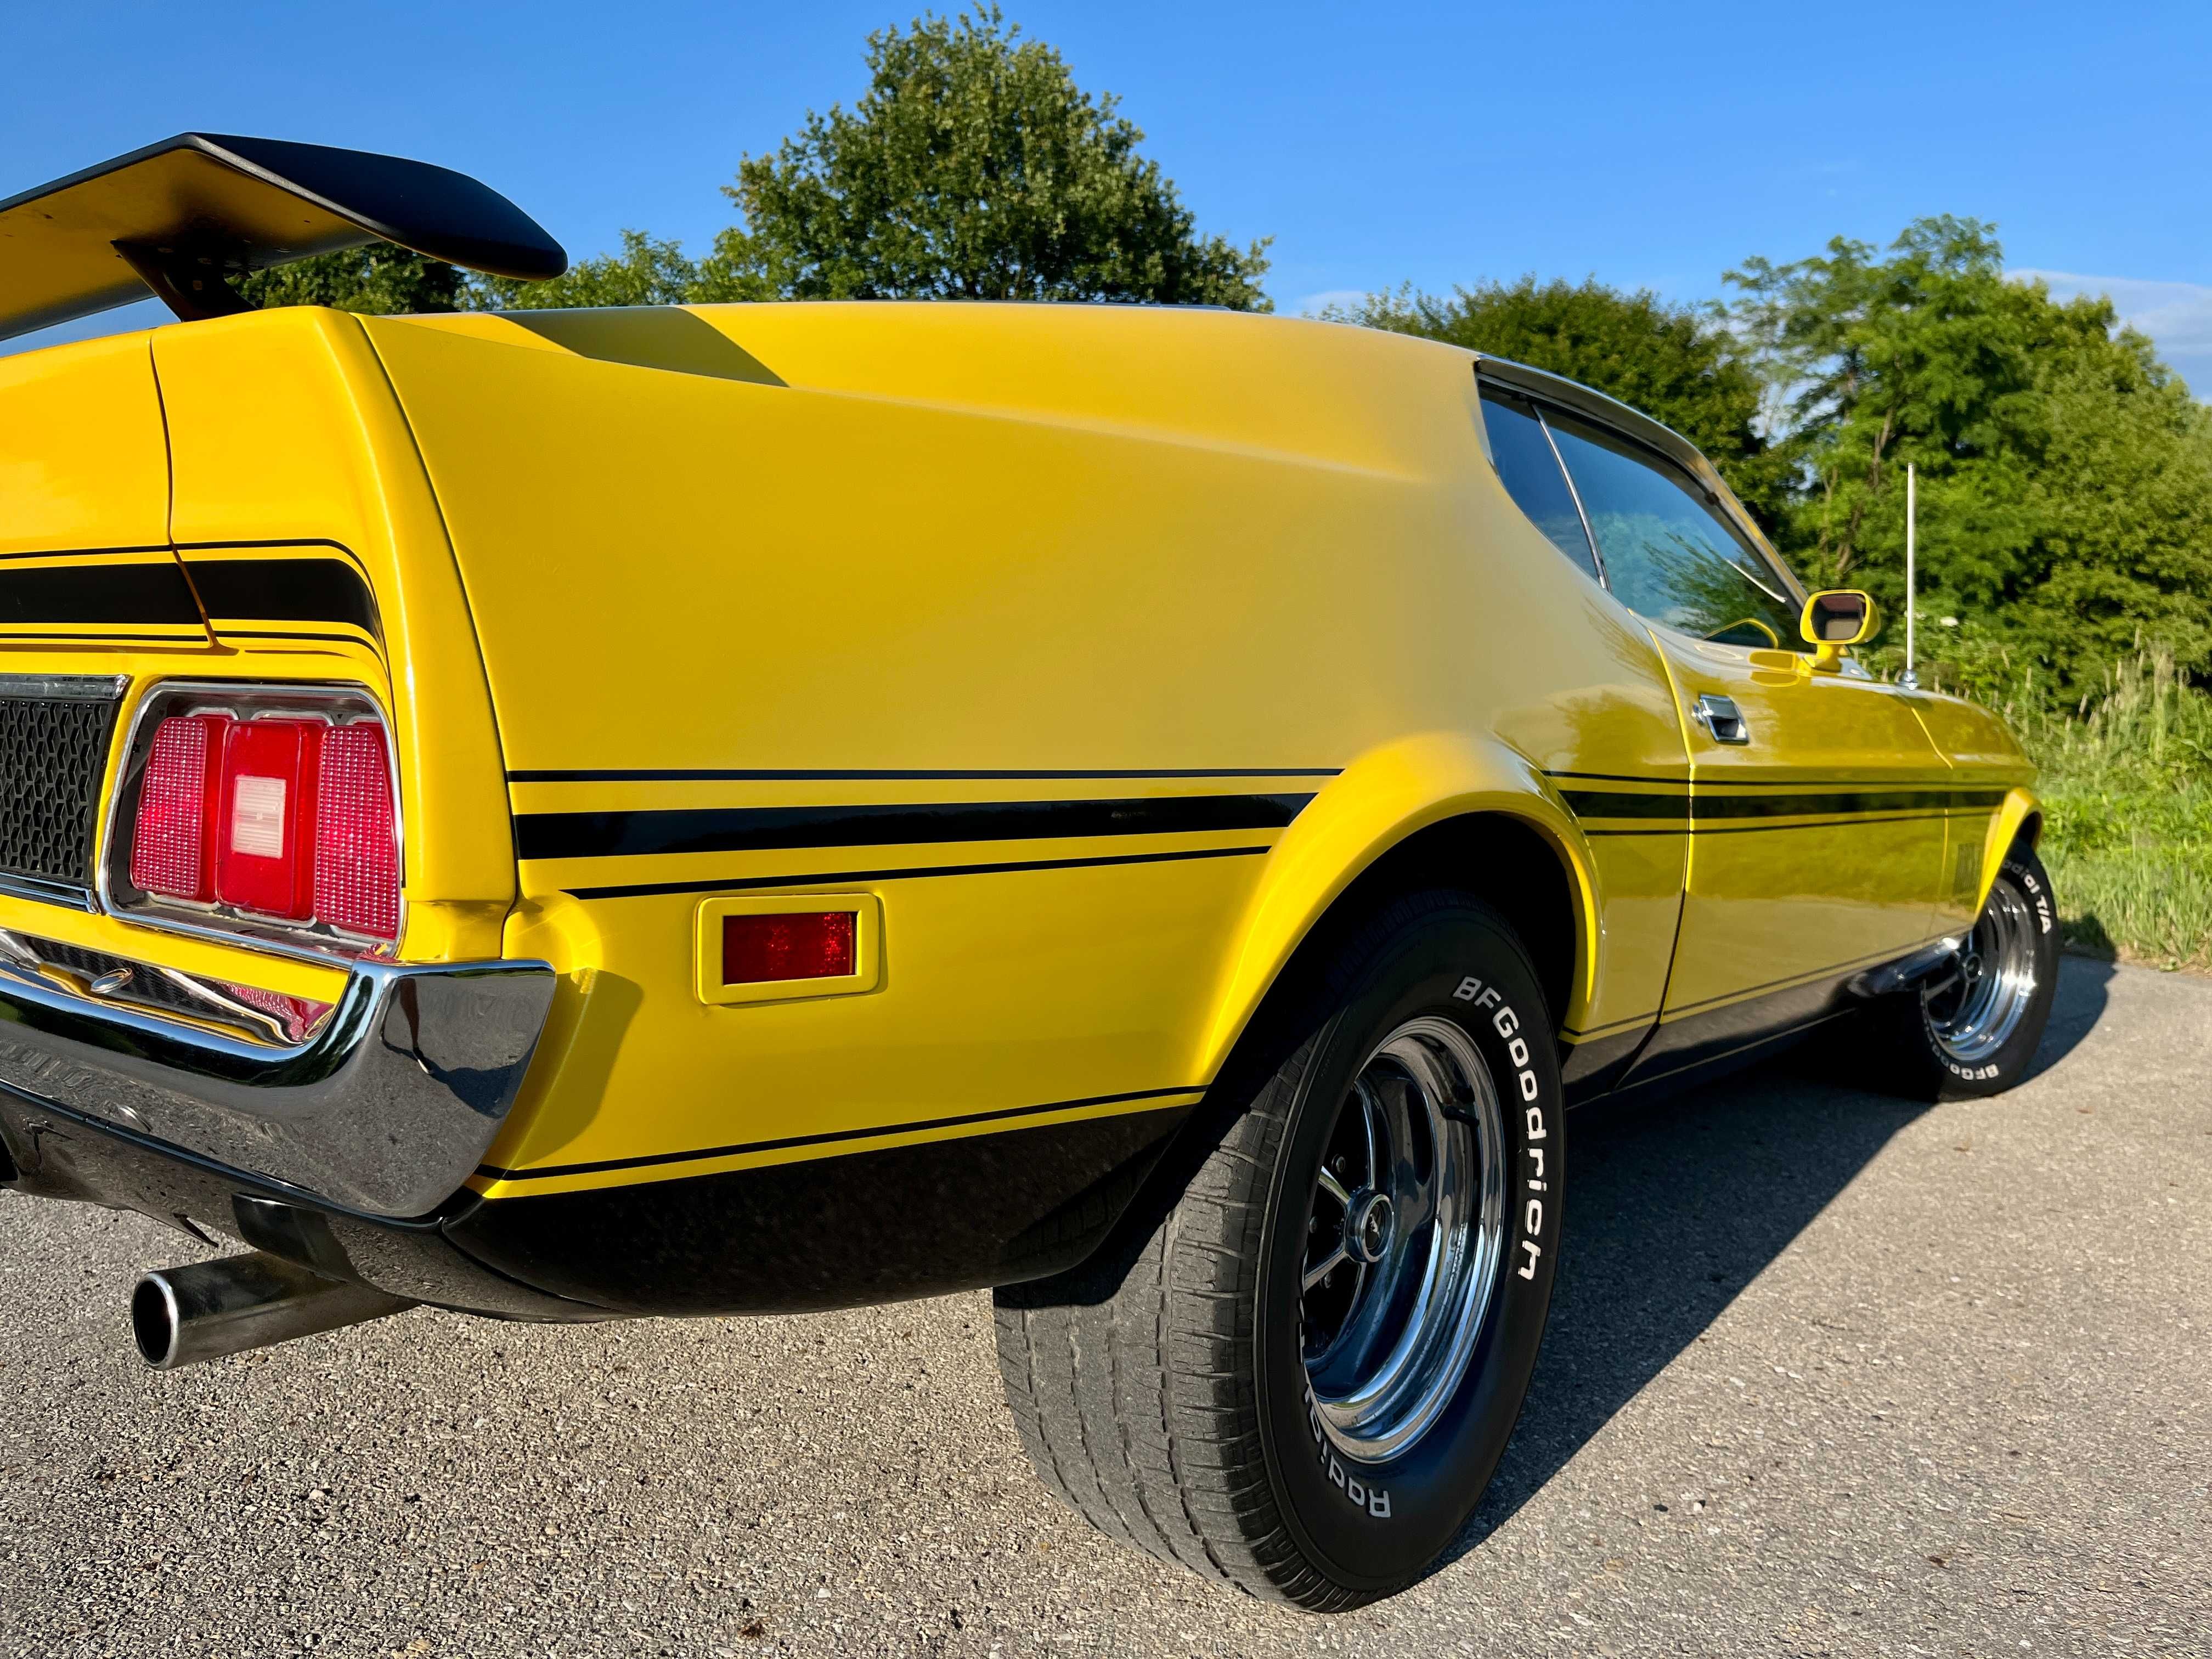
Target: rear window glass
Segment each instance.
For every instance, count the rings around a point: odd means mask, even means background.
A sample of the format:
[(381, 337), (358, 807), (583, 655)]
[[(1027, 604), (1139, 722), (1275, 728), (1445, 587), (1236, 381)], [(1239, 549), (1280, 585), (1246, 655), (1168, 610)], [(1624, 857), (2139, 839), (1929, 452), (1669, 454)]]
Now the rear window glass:
[(1599, 574), (1580, 517), (1557, 458), (1532, 407), (1522, 400), (1484, 386), (1481, 394), (1484, 422), (1496, 469), (1509, 495), (1528, 519), (1574, 563), (1595, 579)]

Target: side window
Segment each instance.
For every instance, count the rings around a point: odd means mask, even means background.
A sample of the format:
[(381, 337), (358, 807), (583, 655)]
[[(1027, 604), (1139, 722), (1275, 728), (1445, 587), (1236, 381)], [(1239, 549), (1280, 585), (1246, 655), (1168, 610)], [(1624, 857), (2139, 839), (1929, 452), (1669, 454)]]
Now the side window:
[(1693, 636), (1745, 647), (1809, 650), (1798, 634), (1798, 605), (1780, 574), (1732, 528), (1691, 477), (1671, 462), (1603, 428), (1547, 408), (1546, 418), (1588, 516), (1611, 592), (1635, 612)]
[(1481, 391), (1483, 420), (1497, 471), (1511, 499), (1564, 555), (1595, 580), (1599, 574), (1575, 501), (1551, 445), (1531, 405), (1486, 386)]

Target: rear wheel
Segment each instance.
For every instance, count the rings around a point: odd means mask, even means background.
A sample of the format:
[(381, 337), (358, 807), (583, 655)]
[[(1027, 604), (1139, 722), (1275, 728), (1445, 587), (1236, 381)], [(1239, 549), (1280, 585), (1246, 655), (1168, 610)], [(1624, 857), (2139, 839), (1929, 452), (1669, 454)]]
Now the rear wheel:
[(1319, 993), (1261, 1031), (1261, 1060), (1216, 1086), (1212, 1143), (1189, 1154), (1187, 1182), (1082, 1269), (998, 1293), (998, 1337), (1008, 1398), (1032, 1460), (1048, 1486), (1109, 1534), (1259, 1595), (1332, 1611), (1383, 1595), (1417, 1577), (1450, 1542), (1482, 1494), (1517, 1417), (1547, 1316), (1562, 1214), (1562, 1126), (1553, 1038), (1534, 971), (1507, 925), (1491, 908), (1462, 895), (1431, 894), (1397, 902), (1338, 955)]
[(2007, 856), (1979, 917), (1954, 957), (1911, 988), (1887, 999), (1875, 1012), (1887, 1029), (1887, 1048), (1903, 1091), (1924, 1098), (1980, 1097), (2002, 1093), (2023, 1079), (2039, 1044), (2055, 995), (2059, 944), (2057, 913), (2048, 876), (2033, 850), (2021, 846)]

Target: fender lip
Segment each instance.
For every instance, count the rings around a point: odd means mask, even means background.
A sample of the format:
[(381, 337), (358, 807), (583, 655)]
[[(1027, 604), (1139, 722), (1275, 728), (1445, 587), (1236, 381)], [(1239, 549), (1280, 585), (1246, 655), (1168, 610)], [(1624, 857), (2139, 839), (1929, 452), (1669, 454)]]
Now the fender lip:
[(1978, 878), (1975, 894), (1973, 915), (1978, 916), (1987, 903), (2004, 862), (2024, 827), (2033, 818), (2039, 828), (2045, 807), (2032, 787), (2014, 783), (2008, 787), (2006, 798), (1990, 820), (1984, 839)]
[(0, 965), (0, 1087), (12, 1094), (380, 1218), (426, 1216), (462, 1187), (495, 1139), (520, 1089), (550, 1009), (556, 979), (550, 964), (536, 960), (411, 965), (357, 962), (334, 1012), (314, 1034), (299, 1044), (263, 1044), (85, 996), (35, 973)]
[(1553, 780), (1521, 752), (1492, 736), (1426, 731), (1362, 753), (1325, 783), (1296, 817), (1264, 860), (1267, 868), (1238, 923), (1188, 1074), (1209, 1079), (1216, 1075), (1279, 976), (1332, 906), (1365, 872), (1414, 835), (1447, 819), (1485, 813), (1516, 818), (1555, 847), (1571, 884), (1577, 931), (1569, 1006), (1592, 994), (1601, 943), (1596, 921), (1597, 895), (1585, 837)]

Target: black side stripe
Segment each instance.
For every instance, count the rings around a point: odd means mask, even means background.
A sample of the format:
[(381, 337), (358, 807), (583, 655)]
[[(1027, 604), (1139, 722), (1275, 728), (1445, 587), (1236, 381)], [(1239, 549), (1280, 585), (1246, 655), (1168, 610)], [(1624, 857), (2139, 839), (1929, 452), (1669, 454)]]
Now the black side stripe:
[[(1706, 787), (1723, 786), (1731, 789), (1796, 789), (1850, 787), (1855, 781), (1840, 779), (1765, 778), (1752, 776), (1733, 776), (1704, 780)], [(1692, 781), (1687, 775), (1673, 777), (1648, 775), (1623, 775), (1563, 770), (1546, 770), (1542, 775), (1551, 779), (1624, 783), (1652, 787), (1688, 788)]]
[(1264, 845), (1121, 855), (853, 871), (801, 872), (761, 877), (720, 878), (657, 883), (580, 887), (565, 890), (571, 897), (590, 900), (754, 890), (768, 890), (881, 881), (1054, 871), (1262, 855), (1273, 849)]
[(2000, 805), (2006, 796), (2002, 789), (1947, 789), (1934, 787), (1750, 795), (1620, 791), (1562, 790), (1560, 797), (1577, 819), (1638, 819), (1707, 823), (1734, 820), (1788, 817), (1836, 817), (1883, 813), (1927, 814)]
[(1695, 820), (1939, 811), (2001, 805), (2007, 793), (2001, 789), (1893, 788), (1838, 793), (1753, 796), (1693, 794), (1691, 817)]
[(908, 804), (527, 814), (514, 820), (519, 856), (532, 860), (1247, 830), (1286, 827), (1311, 798), (1310, 794), (1256, 794), (953, 804)]
[(235, 617), (270, 621), (338, 623), (349, 625), (380, 639), (380, 618), (373, 594), (359, 570), (345, 559), (319, 558), (187, 559), (185, 568), (210, 618)]
[(1095, 1106), (1197, 1097), (1206, 1092), (1203, 1085), (1127, 1092), (957, 1115), (927, 1121), (881, 1125), (723, 1146), (520, 1170), (483, 1165), (477, 1171), (481, 1177), (507, 1181), (533, 1181), (784, 1150), (884, 1136), (909, 1133), (1037, 1115)]
[(1689, 795), (1646, 793), (1570, 790), (1561, 792), (1561, 799), (1577, 819), (1620, 818), (1687, 820), (1692, 811)]
[(191, 589), (173, 557), (157, 562), (88, 564), (0, 571), (0, 625), (171, 625), (201, 629), (204, 626)]
[(979, 770), (970, 769), (892, 770), (640, 769), (520, 769), (506, 774), (510, 783), (722, 781), (1122, 781), (1332, 777), (1340, 775), (1340, 769), (1288, 767), (1164, 769)]
[[(1781, 834), (1791, 831), (1847, 827), (1855, 828), (1890, 823), (1943, 820), (1948, 813), (1931, 812), (1831, 817), (1766, 823), (1758, 823), (1718, 825), (1693, 826), (1686, 832), (1700, 838), (1749, 834)], [(1665, 829), (1648, 828), (1622, 829), (1592, 828), (1583, 831), (1587, 838), (1641, 836), (1685, 834), (1684, 829), (1679, 825)]]
[(202, 602), (209, 617), (345, 623), (380, 638), (376, 605), (365, 579), (349, 562), (332, 557), (190, 561), (181, 568), (173, 557), (151, 562), (106, 562), (27, 568), (0, 568), (0, 626), (153, 625), (203, 629)]

